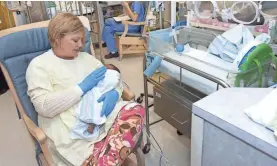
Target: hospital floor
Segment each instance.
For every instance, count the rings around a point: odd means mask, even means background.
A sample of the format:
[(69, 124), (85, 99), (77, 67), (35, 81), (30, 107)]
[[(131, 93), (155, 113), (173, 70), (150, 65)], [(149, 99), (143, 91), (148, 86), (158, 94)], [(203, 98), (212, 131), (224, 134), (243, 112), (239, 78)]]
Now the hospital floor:
[[(35, 153), (32, 146), (32, 140), (23, 122), (18, 117), (11, 93), (9, 91), (0, 96), (0, 130), (1, 134), (0, 139), (0, 166), (13, 166), (17, 165), (26, 166), (36, 166)], [(160, 146), (166, 159), (162, 158), (161, 165), (190, 166), (190, 141), (183, 136), (177, 135), (176, 130), (171, 125), (164, 121), (158, 123), (151, 126), (150, 131), (156, 139)], [(124, 56), (121, 62), (116, 59), (105, 60), (105, 63), (111, 63), (117, 66), (121, 71), (124, 80), (130, 87), (137, 97), (143, 90), (142, 63), (143, 56)], [(156, 144), (152, 144), (150, 152), (146, 156), (146, 166), (158, 166), (159, 164), (160, 156), (153, 146), (158, 147)], [(153, 108), (150, 111), (150, 123), (161, 118), (153, 112)], [(151, 94), (152, 89), (150, 85), (149, 89)], [(151, 142), (155, 143), (152, 137), (151, 138)], [(167, 163), (166, 160), (168, 160), (172, 163)]]

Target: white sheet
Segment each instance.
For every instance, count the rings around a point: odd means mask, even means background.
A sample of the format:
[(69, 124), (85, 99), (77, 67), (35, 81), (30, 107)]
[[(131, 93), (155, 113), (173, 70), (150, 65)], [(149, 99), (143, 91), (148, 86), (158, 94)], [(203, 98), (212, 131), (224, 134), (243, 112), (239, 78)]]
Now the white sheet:
[[(85, 94), (79, 104), (75, 111), (76, 116), (78, 120), (72, 128), (70, 132), (70, 135), (71, 139), (84, 139), (88, 141), (92, 141), (93, 140), (99, 136), (100, 129), (100, 125), (104, 124), (107, 120), (106, 116), (101, 117), (101, 111), (103, 106), (103, 102), (98, 103), (98, 99), (104, 94), (109, 91), (115, 89), (118, 85), (120, 81), (120, 73), (114, 70), (111, 70), (109, 68), (105, 74), (105, 78), (99, 82), (96, 86)], [(95, 126), (92, 134), (87, 131), (89, 124), (93, 124)]]
[[(207, 52), (191, 48), (190, 51), (185, 53), (187, 55), (177, 53), (173, 51), (163, 55), (165, 56), (178, 61), (185, 64), (197, 69), (203, 71), (223, 80), (223, 81), (227, 82), (232, 86), (233, 81), (232, 77), (233, 71), (232, 73), (233, 64), (225, 61), (213, 55), (207, 53)], [(182, 82), (208, 95), (216, 91), (217, 89), (217, 84), (202, 77), (190, 72), (186, 70), (182, 70)], [(160, 66), (159, 71), (165, 73), (178, 80), (180, 79), (180, 68), (177, 66), (163, 60)], [(220, 67), (221, 69), (214, 67), (216, 66)], [(213, 64), (214, 66), (209, 65)], [(206, 64), (202, 62), (208, 63)]]
[(274, 131), (277, 123), (277, 106), (275, 103), (277, 96), (277, 89), (275, 89), (271, 92), (259, 102), (245, 109), (244, 112), (255, 122), (273, 131)]

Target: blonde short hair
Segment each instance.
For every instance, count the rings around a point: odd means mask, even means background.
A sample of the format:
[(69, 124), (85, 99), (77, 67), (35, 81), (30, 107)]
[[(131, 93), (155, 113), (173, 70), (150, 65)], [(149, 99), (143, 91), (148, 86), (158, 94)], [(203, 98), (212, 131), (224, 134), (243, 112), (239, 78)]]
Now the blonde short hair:
[[(56, 42), (57, 38), (59, 40), (69, 33), (73, 33), (82, 32), (84, 35), (85, 33), (84, 28), (85, 28), (81, 21), (78, 17), (73, 15), (70, 13), (59, 13), (54, 17), (53, 17), (49, 23), (48, 28), (48, 38), (50, 42), (51, 46), (51, 47), (55, 47), (57, 43)], [(85, 41), (83, 37), (83, 39), (83, 44)]]

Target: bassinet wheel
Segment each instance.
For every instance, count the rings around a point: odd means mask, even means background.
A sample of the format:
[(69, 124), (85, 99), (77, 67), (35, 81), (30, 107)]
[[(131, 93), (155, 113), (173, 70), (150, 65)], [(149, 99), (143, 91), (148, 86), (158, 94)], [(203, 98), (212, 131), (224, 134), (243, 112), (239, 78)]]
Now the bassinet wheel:
[(178, 130), (177, 129), (177, 134), (180, 136), (184, 134), (182, 133)]
[(145, 145), (142, 150), (143, 153), (145, 154), (149, 153), (150, 149), (150, 143), (149, 143), (145, 144)]
[(141, 96), (137, 98), (136, 101), (137, 103), (141, 104), (143, 101), (143, 97)]

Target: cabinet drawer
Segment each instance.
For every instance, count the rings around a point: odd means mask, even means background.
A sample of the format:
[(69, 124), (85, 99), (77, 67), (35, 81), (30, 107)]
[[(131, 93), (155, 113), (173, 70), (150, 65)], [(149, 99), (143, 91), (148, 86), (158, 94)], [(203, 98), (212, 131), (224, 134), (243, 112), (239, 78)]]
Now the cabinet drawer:
[(191, 132), (191, 115), (192, 103), (189, 101), (183, 101), (173, 96), (171, 96), (165, 93), (161, 90), (155, 87), (154, 88), (154, 112), (156, 113), (178, 130), (184, 134), (186, 136), (190, 138)]

